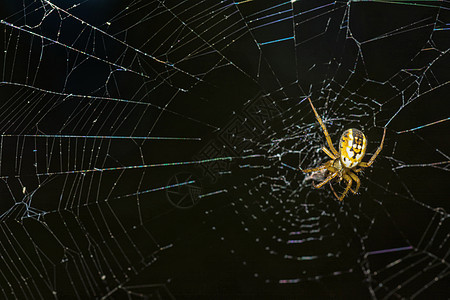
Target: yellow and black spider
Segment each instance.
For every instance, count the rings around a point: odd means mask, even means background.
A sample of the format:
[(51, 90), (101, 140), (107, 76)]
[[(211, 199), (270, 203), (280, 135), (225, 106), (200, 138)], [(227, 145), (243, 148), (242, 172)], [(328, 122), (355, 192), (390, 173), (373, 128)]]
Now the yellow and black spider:
[[(330, 152), (325, 146), (321, 149), (332, 159), (320, 166), (315, 168), (302, 170), (305, 173), (317, 171), (326, 169), (328, 172), (326, 179), (318, 184), (314, 184), (314, 188), (319, 188), (337, 177), (339, 182), (343, 179), (348, 183), (340, 198), (336, 193), (331, 185), (330, 185), (336, 198), (341, 202), (350, 189), (353, 194), (357, 193), (360, 186), (360, 180), (355, 173), (360, 172), (363, 168), (370, 167), (373, 163), (375, 159), (382, 149), (386, 132), (386, 128), (385, 127), (381, 143), (377, 150), (368, 162), (362, 162), (366, 150), (367, 140), (362, 131), (353, 128), (345, 131), (340, 138), (339, 147), (339, 154), (332, 144), (331, 139), (325, 126), (312, 103), (309, 97), (308, 100), (323, 131), (328, 145), (331, 150)], [(356, 182), (356, 186), (355, 191), (351, 188), (353, 180)]]

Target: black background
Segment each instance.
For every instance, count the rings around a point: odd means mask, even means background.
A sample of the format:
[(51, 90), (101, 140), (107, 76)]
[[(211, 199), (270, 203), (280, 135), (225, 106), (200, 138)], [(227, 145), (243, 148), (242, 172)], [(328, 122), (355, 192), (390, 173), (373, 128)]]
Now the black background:
[[(412, 5), (364, 2), (342, 3), (299, 2), (278, 6), (257, 1), (239, 4), (211, 2), (134, 2), (128, 6), (120, 1), (86, 1), (71, 9), (71, 1), (52, 2), (71, 13), (55, 10), (43, 20), (42, 2), (15, 3), (6, 0), (0, 7), (2, 53), (0, 94), (2, 107), (1, 202), (2, 215), (0, 283), (4, 297), (16, 298), (149, 298), (153, 299), (328, 298), (381, 298), (418, 296), (448, 298), (448, 275), (421, 291), (432, 279), (448, 272), (448, 182), (449, 127), (447, 121), (404, 134), (399, 132), (448, 118), (448, 30), (433, 30), (449, 22), (448, 10), (431, 1)], [(352, 127), (363, 129), (369, 141), (368, 152), (373, 153), (381, 140), (382, 128), (387, 125), (386, 145), (372, 168), (361, 175), (362, 191), (338, 204), (328, 187), (316, 192), (295, 167), (313, 167), (326, 158), (318, 151), (326, 142), (306, 100), (309, 96), (326, 121), (333, 141), (337, 141), (342, 130)], [(302, 231), (312, 241), (293, 246), (286, 243), (290, 232)], [(187, 178), (196, 182), (191, 188), (145, 191), (170, 185)], [(201, 141), (139, 140), (127, 137), (199, 137)], [(175, 205), (169, 191), (191, 193), (180, 206)], [(372, 251), (402, 247), (411, 249), (376, 255)], [(436, 162), (445, 162), (435, 167), (399, 167)], [(51, 138), (57, 134), (98, 137), (90, 138)], [(317, 254), (318, 259), (298, 260), (288, 257), (304, 257)], [(209, 163), (199, 161), (216, 158), (231, 158)], [(295, 40), (264, 43), (294, 36)], [(217, 193), (213, 195), (198, 199), (197, 194)], [(172, 162), (185, 162), (179, 165), (159, 165)], [(113, 140), (105, 136), (124, 136)], [(32, 135), (50, 135), (45, 139)]]

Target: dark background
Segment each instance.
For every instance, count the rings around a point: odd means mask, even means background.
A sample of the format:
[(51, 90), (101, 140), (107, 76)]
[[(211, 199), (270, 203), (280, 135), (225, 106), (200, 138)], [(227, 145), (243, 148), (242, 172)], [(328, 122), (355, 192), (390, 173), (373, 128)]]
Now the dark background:
[[(440, 2), (389, 3), (365, 2), (275, 2), (163, 1), (147, 2), (95, 1), (77, 2), (5, 1), (0, 4), (2, 35), (0, 99), (1, 103), (1, 240), (0, 285), (4, 298), (137, 298), (165, 299), (318, 298), (448, 298), (449, 171), (448, 82), (448, 9)], [(320, 149), (326, 142), (306, 98), (310, 97), (327, 126), (335, 146), (342, 131), (352, 127), (361, 129), (369, 139), (368, 158), (380, 144), (383, 126), (388, 128), (384, 147), (374, 166), (361, 174), (361, 191), (338, 204), (328, 186), (317, 191), (297, 168), (315, 167), (327, 159)], [(412, 131), (405, 130), (443, 120), (436, 124)], [(168, 140), (149, 137), (190, 138)]]

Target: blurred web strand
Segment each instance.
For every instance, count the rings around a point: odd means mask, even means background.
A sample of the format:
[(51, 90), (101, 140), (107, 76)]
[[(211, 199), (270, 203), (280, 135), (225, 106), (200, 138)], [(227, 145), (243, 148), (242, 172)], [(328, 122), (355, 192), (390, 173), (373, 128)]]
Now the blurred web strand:
[(401, 134), (403, 133), (415, 131), (424, 128), (441, 123), (450, 120), (450, 117), (437, 121), (433, 122), (423, 125), (409, 129), (396, 132), (399, 134)]

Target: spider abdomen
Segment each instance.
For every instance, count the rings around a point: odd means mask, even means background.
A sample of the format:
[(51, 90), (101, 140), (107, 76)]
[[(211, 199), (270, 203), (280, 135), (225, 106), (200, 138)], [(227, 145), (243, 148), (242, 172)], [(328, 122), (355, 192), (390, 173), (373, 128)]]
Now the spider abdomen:
[(353, 128), (347, 130), (342, 134), (339, 145), (340, 155), (340, 159), (343, 165), (347, 168), (353, 168), (359, 164), (362, 160), (365, 154), (367, 143), (366, 138), (362, 131)]

